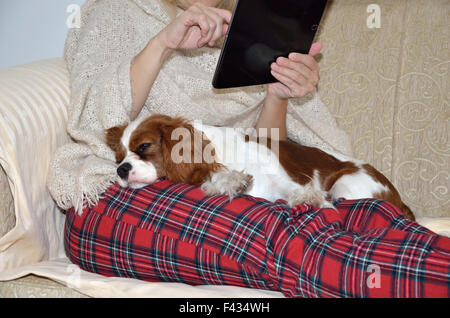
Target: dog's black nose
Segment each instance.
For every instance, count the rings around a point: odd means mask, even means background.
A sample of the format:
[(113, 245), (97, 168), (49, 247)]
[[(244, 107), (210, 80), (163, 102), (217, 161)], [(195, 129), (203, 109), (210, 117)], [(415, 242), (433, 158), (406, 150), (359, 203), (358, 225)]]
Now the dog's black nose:
[(125, 163), (121, 165), (117, 168), (117, 174), (123, 179), (127, 179), (128, 177), (129, 172), (132, 168), (131, 164), (129, 163)]

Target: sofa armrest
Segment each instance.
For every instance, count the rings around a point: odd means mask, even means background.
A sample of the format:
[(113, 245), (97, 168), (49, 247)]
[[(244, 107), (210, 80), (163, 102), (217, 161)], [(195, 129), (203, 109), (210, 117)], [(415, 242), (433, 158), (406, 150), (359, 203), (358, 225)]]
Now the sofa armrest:
[[(63, 58), (56, 58), (0, 70), (0, 164), (7, 178), (14, 204), (15, 218), (15, 226), (0, 239), (0, 270), (31, 263), (51, 257), (45, 249), (39, 248), (28, 256), (22, 255), (13, 257), (14, 245), (21, 244), (29, 244), (39, 246), (44, 246), (50, 244), (60, 244), (60, 238), (47, 235), (56, 231), (46, 231), (50, 227), (59, 229), (64, 216), (60, 213), (56, 213), (57, 209), (46, 187), (46, 180), (49, 164), (53, 154), (58, 147), (70, 140), (66, 132), (67, 115), (70, 93), (68, 72)], [(0, 213), (3, 218), (12, 217)], [(29, 241), (23, 239), (24, 235)]]

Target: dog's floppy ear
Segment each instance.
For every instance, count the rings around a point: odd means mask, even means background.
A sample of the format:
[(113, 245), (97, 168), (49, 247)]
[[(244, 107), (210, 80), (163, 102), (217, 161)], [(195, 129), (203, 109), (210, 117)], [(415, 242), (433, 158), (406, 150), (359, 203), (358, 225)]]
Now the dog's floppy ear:
[[(161, 146), (164, 169), (167, 177), (174, 182), (183, 183), (189, 183), (189, 180), (193, 166), (192, 158), (190, 157), (193, 135), (190, 133), (194, 131), (183, 120), (174, 118), (161, 118), (158, 127), (161, 137)], [(185, 132), (177, 137), (174, 133), (175, 129), (181, 129)]]
[[(175, 182), (182, 183), (187, 183), (195, 185), (199, 185), (205, 182), (210, 176), (211, 172), (218, 170), (221, 165), (215, 162), (211, 163), (204, 162), (202, 155), (204, 147), (210, 142), (205, 140), (200, 135), (201, 146), (194, 147), (195, 137), (195, 131), (194, 127), (181, 118), (174, 118), (172, 119), (164, 119), (159, 127), (161, 134), (161, 145), (163, 156), (163, 160), (164, 168), (167, 178)], [(202, 152), (195, 156), (195, 151)]]
[(105, 139), (106, 143), (115, 153), (116, 158), (116, 162), (121, 162), (125, 156), (125, 149), (121, 142), (121, 139), (123, 135), (123, 133), (128, 124), (124, 124), (122, 125), (113, 127), (106, 130), (105, 131)]

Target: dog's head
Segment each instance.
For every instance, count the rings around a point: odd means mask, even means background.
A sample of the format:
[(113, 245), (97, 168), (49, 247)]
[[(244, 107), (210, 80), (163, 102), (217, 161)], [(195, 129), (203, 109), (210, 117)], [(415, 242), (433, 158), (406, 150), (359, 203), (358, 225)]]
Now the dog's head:
[[(115, 153), (116, 161), (118, 165), (117, 172), (119, 179), (119, 184), (123, 187), (140, 188), (152, 183), (162, 177), (166, 177), (175, 182), (186, 183), (197, 185), (203, 183), (210, 173), (219, 168), (217, 163), (196, 163), (190, 160), (194, 155), (194, 128), (183, 118), (174, 118), (164, 115), (156, 114), (147, 118), (134, 121), (129, 124), (113, 127), (106, 130), (106, 143)], [(201, 141), (202, 150), (210, 141)], [(174, 135), (176, 129), (182, 130)], [(181, 157), (188, 160), (177, 160)]]

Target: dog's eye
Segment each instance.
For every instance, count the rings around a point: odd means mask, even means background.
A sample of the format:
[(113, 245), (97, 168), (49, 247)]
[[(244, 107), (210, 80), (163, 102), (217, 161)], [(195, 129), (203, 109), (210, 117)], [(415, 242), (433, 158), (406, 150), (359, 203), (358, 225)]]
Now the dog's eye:
[(144, 152), (153, 145), (150, 143), (145, 143), (143, 144), (142, 144), (138, 147), (137, 152), (139, 154), (143, 153)]

